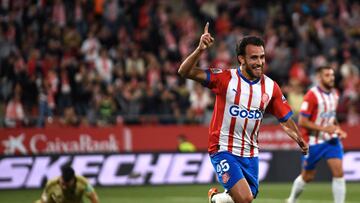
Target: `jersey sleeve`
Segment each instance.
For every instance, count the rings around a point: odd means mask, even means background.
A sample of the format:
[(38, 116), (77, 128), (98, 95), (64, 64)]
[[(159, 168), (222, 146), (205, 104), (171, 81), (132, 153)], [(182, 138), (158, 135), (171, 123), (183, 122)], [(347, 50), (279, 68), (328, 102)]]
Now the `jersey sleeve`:
[(305, 117), (311, 117), (311, 115), (313, 115), (315, 110), (317, 109), (317, 102), (316, 97), (312, 91), (308, 91), (304, 97), (304, 99), (301, 105), (300, 114)]
[(293, 113), (285, 97), (282, 93), (280, 88), (276, 82), (274, 82), (274, 86), (273, 93), (271, 100), (266, 110), (273, 115), (280, 121), (278, 122), (285, 122), (291, 117)]
[(86, 194), (90, 194), (90, 193), (94, 192), (94, 190), (93, 186), (89, 183), (88, 182), (85, 186), (85, 192)]
[(93, 187), (85, 177), (81, 176), (77, 176), (77, 180), (83, 185), (84, 191), (86, 195), (90, 195), (93, 191), (94, 193), (94, 189)]
[(231, 76), (231, 74), (229, 70), (224, 70), (217, 68), (213, 68), (205, 70), (207, 76), (206, 79), (203, 84), (204, 86), (209, 88), (210, 90), (216, 94), (223, 92), (224, 87), (224, 83), (227, 78)]
[(53, 180), (49, 180), (46, 185), (42, 193), (41, 197), (41, 201), (44, 203), (52, 203), (54, 202), (54, 198), (52, 197), (54, 190), (53, 192), (53, 187), (57, 180), (58, 179), (51, 179)]

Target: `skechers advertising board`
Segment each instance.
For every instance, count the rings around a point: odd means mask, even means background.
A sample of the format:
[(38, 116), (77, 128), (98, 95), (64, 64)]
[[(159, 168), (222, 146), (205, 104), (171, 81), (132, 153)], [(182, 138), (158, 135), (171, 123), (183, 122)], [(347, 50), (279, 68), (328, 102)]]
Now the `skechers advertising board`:
[[(78, 175), (83, 175), (87, 177), (91, 184), (98, 186), (115, 186), (148, 185), (185, 184), (202, 184), (215, 183), (216, 179), (215, 174), (207, 153), (164, 153), (128, 153), (104, 154), (100, 153), (90, 154), (43, 155), (25, 156), (4, 156), (0, 157), (0, 189), (39, 188), (43, 186), (47, 180), (56, 176), (60, 175), (61, 167), (67, 164), (71, 164)], [(268, 181), (275, 182), (292, 181), (299, 174), (301, 166), (300, 159), (301, 155), (299, 151), (266, 151), (259, 154), (259, 177), (260, 181)], [(360, 181), (360, 151), (346, 151), (344, 155), (344, 167), (345, 177), (347, 181)], [(315, 180), (322, 181), (326, 181), (331, 180), (331, 175), (324, 162), (320, 162), (317, 175)]]

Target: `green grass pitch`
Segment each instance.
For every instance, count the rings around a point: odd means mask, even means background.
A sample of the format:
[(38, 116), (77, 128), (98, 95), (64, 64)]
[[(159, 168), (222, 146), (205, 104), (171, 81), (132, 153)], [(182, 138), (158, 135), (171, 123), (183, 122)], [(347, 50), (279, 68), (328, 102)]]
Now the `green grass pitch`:
[[(181, 186), (146, 186), (124, 187), (100, 187), (96, 188), (100, 198), (101, 203), (207, 203), (207, 192), (211, 185), (183, 185)], [(260, 183), (260, 193), (254, 203), (283, 203), (290, 191), (291, 183)], [(307, 186), (299, 202), (300, 203), (332, 203), (331, 182), (327, 182), (325, 183), (312, 183)], [(32, 190), (5, 190), (0, 191), (0, 202), (5, 203), (31, 203), (40, 196), (42, 190)], [(360, 203), (360, 183), (347, 183), (347, 203)], [(213, 185), (220, 189), (222, 192), (222, 188), (218, 185)]]

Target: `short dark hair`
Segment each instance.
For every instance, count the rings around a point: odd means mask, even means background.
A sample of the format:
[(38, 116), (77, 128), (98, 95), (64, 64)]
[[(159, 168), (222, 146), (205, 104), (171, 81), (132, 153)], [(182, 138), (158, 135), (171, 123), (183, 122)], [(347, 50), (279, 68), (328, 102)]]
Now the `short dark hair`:
[(316, 73), (318, 74), (322, 72), (323, 70), (330, 69), (334, 69), (329, 65), (323, 65), (316, 68)]
[(65, 166), (61, 168), (62, 175), (62, 179), (66, 182), (68, 182), (72, 180), (74, 177), (75, 179), (75, 173), (74, 169), (70, 166)]
[(238, 57), (240, 55), (245, 56), (246, 52), (246, 46), (250, 44), (253, 45), (257, 46), (261, 46), (265, 47), (263, 39), (257, 36), (246, 36), (237, 44), (236, 51)]

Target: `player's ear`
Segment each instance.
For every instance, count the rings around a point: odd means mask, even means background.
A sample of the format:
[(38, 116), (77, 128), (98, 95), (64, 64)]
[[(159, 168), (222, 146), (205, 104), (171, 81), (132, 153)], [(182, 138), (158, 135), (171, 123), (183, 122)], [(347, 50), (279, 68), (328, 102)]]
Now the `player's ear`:
[(317, 72), (315, 75), (315, 78), (319, 81), (321, 78), (321, 72)]
[(245, 57), (241, 55), (239, 55), (238, 54), (237, 59), (240, 65), (243, 64), (245, 64)]

